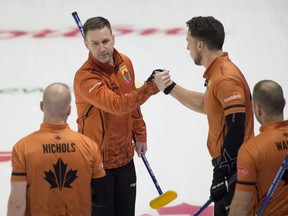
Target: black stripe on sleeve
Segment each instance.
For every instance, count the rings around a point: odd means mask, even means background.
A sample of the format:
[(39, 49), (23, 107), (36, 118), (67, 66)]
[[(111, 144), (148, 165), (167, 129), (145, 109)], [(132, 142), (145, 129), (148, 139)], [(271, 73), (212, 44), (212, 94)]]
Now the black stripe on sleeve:
[(245, 107), (245, 105), (241, 104), (235, 104), (224, 108), (224, 110), (227, 110), (231, 108), (238, 107)]
[(26, 173), (22, 173), (12, 172), (12, 175), (17, 176), (26, 176)]
[(237, 184), (248, 185), (256, 185), (256, 182), (249, 182), (237, 181)]

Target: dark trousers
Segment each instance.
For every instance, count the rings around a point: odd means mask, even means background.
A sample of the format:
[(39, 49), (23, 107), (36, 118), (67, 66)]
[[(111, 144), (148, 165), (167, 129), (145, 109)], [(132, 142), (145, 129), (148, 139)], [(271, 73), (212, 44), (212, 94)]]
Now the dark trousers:
[(233, 197), (235, 190), (235, 188), (233, 188), (219, 201), (214, 203), (214, 216), (228, 216), (230, 208), (230, 207)]
[(110, 201), (107, 207), (98, 207), (92, 206), (92, 216), (135, 216), (135, 211), (136, 189), (136, 174), (135, 169), (134, 162), (133, 160), (125, 166), (113, 169), (109, 169), (105, 170), (107, 175), (111, 192), (111, 196)]

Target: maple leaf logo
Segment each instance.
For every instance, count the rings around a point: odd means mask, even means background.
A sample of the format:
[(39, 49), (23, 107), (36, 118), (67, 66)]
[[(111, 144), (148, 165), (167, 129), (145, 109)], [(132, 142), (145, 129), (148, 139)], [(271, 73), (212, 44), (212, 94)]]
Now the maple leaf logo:
[(78, 176), (75, 174), (77, 174), (77, 170), (73, 170), (71, 169), (66, 173), (67, 168), (67, 164), (64, 164), (64, 163), (60, 157), (55, 165), (53, 163), (54, 171), (53, 173), (51, 170), (47, 171), (44, 171), (45, 175), (45, 178), (44, 178), (50, 185), (51, 186), (50, 189), (57, 188), (58, 188), (60, 189), (61, 191), (63, 187), (69, 188), (73, 188), (72, 187), (71, 185)]
[(61, 140), (61, 136), (57, 135), (54, 137), (56, 140)]

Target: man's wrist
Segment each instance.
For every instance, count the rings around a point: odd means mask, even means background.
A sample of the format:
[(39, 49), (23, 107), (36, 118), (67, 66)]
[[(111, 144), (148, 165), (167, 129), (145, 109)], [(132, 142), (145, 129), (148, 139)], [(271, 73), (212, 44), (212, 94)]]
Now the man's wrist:
[(163, 92), (167, 95), (169, 94), (176, 85), (175, 81), (174, 83), (173, 81), (172, 84), (165, 88)]

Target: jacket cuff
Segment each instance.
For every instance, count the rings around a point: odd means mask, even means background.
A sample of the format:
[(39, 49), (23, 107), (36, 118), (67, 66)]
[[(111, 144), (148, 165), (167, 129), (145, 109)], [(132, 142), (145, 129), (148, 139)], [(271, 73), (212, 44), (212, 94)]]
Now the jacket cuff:
[(149, 82), (151, 83), (147, 83), (149, 91), (148, 89), (148, 91), (150, 95), (154, 95), (158, 93), (159, 93), (160, 90), (158, 88), (155, 82)]

